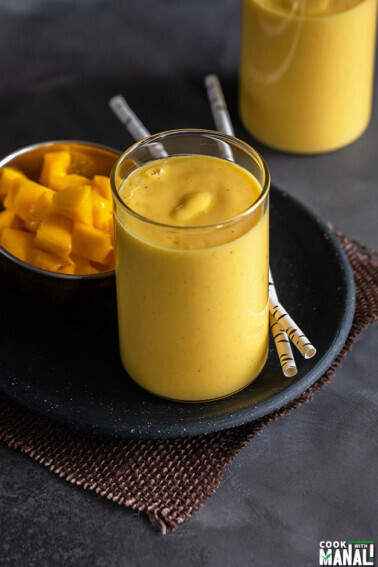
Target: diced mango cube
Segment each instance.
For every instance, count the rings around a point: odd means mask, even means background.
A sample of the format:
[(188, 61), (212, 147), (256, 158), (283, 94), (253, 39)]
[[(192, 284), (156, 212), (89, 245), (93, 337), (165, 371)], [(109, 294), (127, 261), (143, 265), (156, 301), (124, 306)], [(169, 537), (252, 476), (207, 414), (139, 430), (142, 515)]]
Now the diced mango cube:
[(7, 195), (16, 185), (20, 178), (25, 178), (24, 174), (16, 169), (11, 167), (4, 167), (1, 169), (0, 186), (0, 199), (3, 200)]
[(31, 206), (26, 216), (25, 223), (27, 228), (32, 231), (36, 231), (43, 218), (48, 215), (51, 211), (53, 206), (53, 191), (45, 191)]
[(58, 270), (60, 274), (61, 273), (72, 275), (75, 275), (76, 273), (76, 263), (70, 258), (69, 258), (67, 263), (61, 268)]
[(64, 267), (58, 270), (58, 273), (66, 274), (71, 275), (76, 275), (76, 272), (74, 264), (71, 264), (71, 265)]
[(55, 214), (60, 215), (85, 224), (92, 224), (92, 211), (91, 186), (78, 186), (76, 187), (68, 187), (56, 193), (53, 198), (53, 209)]
[(42, 249), (66, 260), (72, 251), (72, 236), (71, 232), (72, 228), (72, 224), (69, 220), (50, 214), (42, 220), (38, 228), (35, 240), (35, 247)]
[(72, 252), (76, 255), (93, 262), (106, 263), (107, 256), (113, 249), (112, 240), (110, 234), (101, 231), (93, 227), (79, 223), (74, 223), (72, 234)]
[[(15, 194), (11, 206), (19, 217), (25, 221), (27, 221), (28, 215), (32, 206), (39, 197), (45, 192), (53, 193), (51, 190), (26, 178), (18, 180), (18, 185), (15, 190)], [(10, 195), (8, 194), (4, 204), (9, 209), (7, 202)]]
[(34, 266), (41, 269), (50, 271), (57, 272), (65, 268), (65, 261), (61, 258), (59, 258), (53, 254), (49, 252), (42, 250), (33, 247), (29, 252), (28, 257), (28, 261)]
[(95, 175), (93, 178), (93, 187), (97, 189), (104, 199), (107, 199), (108, 201), (112, 201), (112, 197), (110, 180), (109, 177), (101, 175)]
[(100, 215), (98, 210), (93, 216), (94, 220), (94, 226), (100, 230), (104, 232), (108, 232), (109, 234), (113, 235), (113, 215), (111, 214), (100, 216)]
[(71, 153), (67, 150), (63, 150), (59, 151), (53, 151), (45, 153), (43, 159), (43, 163), (39, 180), (41, 184), (50, 187), (50, 184), (53, 178), (66, 175), (71, 162)]
[(50, 188), (56, 191), (60, 191), (66, 187), (83, 186), (92, 184), (89, 178), (80, 175), (74, 174), (67, 174), (69, 175), (59, 176), (53, 177), (50, 181)]
[(115, 269), (115, 257), (114, 250), (110, 251), (103, 264), (101, 264), (93, 262), (93, 266), (97, 268), (100, 272), (110, 271)]
[(104, 231), (109, 233), (113, 239), (114, 232), (113, 219), (113, 215), (110, 215), (107, 220), (105, 224), (104, 222), (103, 229)]
[(27, 229), (24, 221), (21, 219), (16, 215), (15, 215), (11, 228), (18, 230), (25, 230)]
[(20, 179), (17, 179), (9, 189), (3, 201), (3, 206), (8, 209), (13, 207), (14, 202), (19, 188)]
[(92, 190), (92, 213), (93, 225), (100, 230), (106, 231), (109, 226), (109, 217), (112, 216), (112, 206), (110, 202), (106, 200), (96, 192)]
[(98, 165), (97, 161), (93, 155), (88, 152), (77, 150), (73, 148), (71, 151), (71, 162), (70, 166), (69, 173), (74, 173), (86, 176), (87, 177), (92, 178), (98, 169)]
[(0, 235), (4, 228), (14, 228), (15, 214), (14, 210), (10, 209), (6, 209), (0, 212)]
[(0, 241), (1, 246), (6, 249), (9, 253), (25, 262), (29, 261), (28, 259), (29, 253), (31, 249), (34, 237), (35, 236), (25, 231), (8, 228), (4, 228), (2, 231)]
[(98, 273), (101, 271), (95, 267), (87, 260), (78, 256), (72, 255), (72, 258), (75, 264), (75, 274), (78, 275), (88, 275)]

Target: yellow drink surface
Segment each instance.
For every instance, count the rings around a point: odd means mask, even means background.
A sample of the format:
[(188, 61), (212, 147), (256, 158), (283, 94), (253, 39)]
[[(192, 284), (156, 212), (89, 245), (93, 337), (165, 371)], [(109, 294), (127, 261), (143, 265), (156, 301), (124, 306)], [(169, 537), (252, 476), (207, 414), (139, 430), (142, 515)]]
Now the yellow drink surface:
[[(239, 220), (229, 221), (245, 211), (259, 198), (262, 189), (256, 179), (246, 170), (233, 163), (213, 157), (190, 155), (157, 160), (142, 166), (129, 175), (120, 189), (120, 196), (130, 209), (155, 222), (170, 226), (164, 227), (138, 219), (118, 207), (115, 218), (117, 298), (121, 357), (126, 370), (135, 381), (150, 392), (173, 399), (191, 401), (215, 399), (232, 393), (244, 387), (257, 377), (265, 363), (268, 347), (268, 215), (266, 200)], [(222, 226), (212, 226), (230, 220)]]
[(243, 0), (240, 81), (240, 111), (243, 122), (252, 135), (264, 143), (281, 150), (299, 153), (315, 153), (333, 150), (348, 144), (361, 135), (367, 126), (371, 115), (376, 25), (376, 0)]

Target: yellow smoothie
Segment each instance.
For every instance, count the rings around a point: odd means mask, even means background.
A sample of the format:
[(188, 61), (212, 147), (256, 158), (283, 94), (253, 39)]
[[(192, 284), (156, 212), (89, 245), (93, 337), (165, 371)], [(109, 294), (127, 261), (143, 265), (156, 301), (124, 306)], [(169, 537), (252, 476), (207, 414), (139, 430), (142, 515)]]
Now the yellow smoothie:
[(337, 149), (355, 140), (366, 129), (371, 115), (376, 31), (376, 0), (243, 0), (240, 81), (240, 109), (242, 120), (250, 133), (265, 144), (281, 150), (298, 153), (317, 153)]
[(121, 359), (128, 373), (137, 383), (150, 392), (172, 399), (188, 401), (211, 400), (234, 393), (253, 381), (264, 366), (268, 350), (268, 221), (267, 198), (255, 208), (251, 207), (260, 197), (262, 189), (254, 176), (245, 169), (233, 163), (211, 156), (185, 155), (151, 161), (132, 172), (121, 185), (119, 195), (129, 210), (115, 207), (116, 275)]

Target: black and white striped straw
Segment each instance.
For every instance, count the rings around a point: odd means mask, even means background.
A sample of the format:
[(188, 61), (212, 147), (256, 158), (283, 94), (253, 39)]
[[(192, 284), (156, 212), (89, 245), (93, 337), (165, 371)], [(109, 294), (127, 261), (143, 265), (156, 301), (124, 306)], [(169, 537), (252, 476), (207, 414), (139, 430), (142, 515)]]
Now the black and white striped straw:
[(306, 359), (312, 358), (316, 353), (316, 349), (294, 321), (286, 311), (284, 307), (269, 294), (269, 309), (274, 319), (281, 328), (285, 330), (289, 338), (304, 357)]
[[(288, 335), (274, 318), (271, 310), (269, 313), (269, 318), (271, 327), (272, 335), (274, 339), (279, 359), (283, 373), (287, 377), (294, 377), (297, 373), (297, 368), (291, 347)], [(278, 299), (270, 268), (269, 271), (269, 297), (273, 297), (277, 303)]]

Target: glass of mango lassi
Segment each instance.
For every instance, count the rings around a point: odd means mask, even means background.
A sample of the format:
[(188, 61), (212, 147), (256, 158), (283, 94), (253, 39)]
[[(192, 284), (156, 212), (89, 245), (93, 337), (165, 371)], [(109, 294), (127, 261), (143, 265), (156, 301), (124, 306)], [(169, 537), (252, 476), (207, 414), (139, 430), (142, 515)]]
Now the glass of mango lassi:
[(134, 381), (149, 392), (167, 398), (180, 401), (207, 401), (230, 395), (250, 384), (260, 373), (266, 361), (268, 350), (268, 313), (269, 216), (268, 205), (270, 178), (265, 162), (251, 147), (235, 138), (211, 131), (197, 130), (178, 130), (155, 135), (135, 144), (121, 156), (113, 170), (111, 178), (114, 203), (116, 275), (120, 352), (124, 367)]
[(367, 127), (371, 116), (375, 49), (377, 0), (242, 0), (242, 22), (240, 76), (240, 112), (243, 123), (253, 136), (262, 142), (277, 149), (297, 153), (315, 153), (331, 151), (346, 145), (358, 138)]

